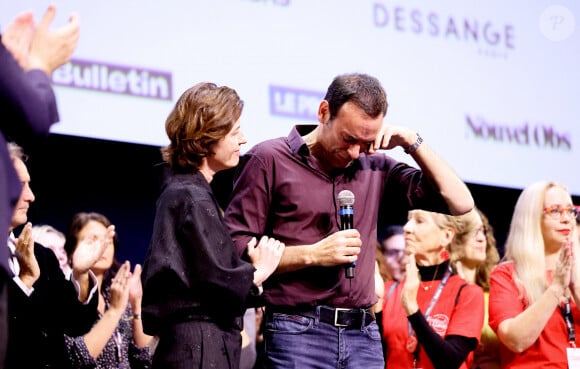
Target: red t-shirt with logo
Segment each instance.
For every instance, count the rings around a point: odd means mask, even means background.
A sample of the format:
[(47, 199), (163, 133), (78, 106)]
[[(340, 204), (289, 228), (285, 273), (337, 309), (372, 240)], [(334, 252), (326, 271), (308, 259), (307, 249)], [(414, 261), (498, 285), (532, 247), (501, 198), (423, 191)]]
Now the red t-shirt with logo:
[[(537, 340), (526, 350), (520, 354), (513, 352), (500, 342), (500, 355), (502, 368), (559, 368), (568, 369), (566, 348), (570, 346), (568, 339), (568, 333), (565, 322), (557, 306)], [(490, 276), (489, 319), (489, 326), (497, 333), (498, 325), (505, 320), (516, 316), (526, 309), (526, 305), (517, 288), (513, 277), (514, 273), (514, 267), (513, 262), (505, 262), (495, 267)], [(573, 300), (570, 300), (576, 333), (580, 332), (580, 313)]]
[[(456, 275), (451, 275), (438, 300), (434, 306), (428, 318), (429, 325), (443, 338), (448, 335), (457, 335), (472, 338), (479, 340), (484, 320), (484, 301), (482, 289), (476, 285), (466, 285), (465, 281)], [(386, 343), (385, 361), (387, 369), (406, 369), (413, 368), (413, 355), (407, 351), (406, 344), (409, 336), (408, 321), (401, 303), (401, 290), (404, 283), (404, 279), (396, 287), (392, 294), (383, 303), (383, 338)], [(431, 300), (441, 281), (438, 280), (426, 283), (431, 285), (427, 291), (419, 287), (417, 301), (421, 312), (425, 314)], [(416, 366), (425, 369), (432, 369), (433, 365), (421, 346), (420, 353), (420, 359)], [(386, 295), (393, 282), (387, 282), (385, 286)], [(466, 369), (467, 365), (463, 363), (460, 369)], [(457, 299), (460, 288), (461, 292)]]

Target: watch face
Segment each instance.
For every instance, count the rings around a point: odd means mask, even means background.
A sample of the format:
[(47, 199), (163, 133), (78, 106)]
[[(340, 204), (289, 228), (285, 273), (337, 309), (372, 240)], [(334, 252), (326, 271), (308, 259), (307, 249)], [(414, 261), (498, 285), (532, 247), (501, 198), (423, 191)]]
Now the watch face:
[(420, 145), (422, 144), (423, 140), (421, 136), (417, 133), (417, 138), (416, 142), (404, 150), (405, 153), (410, 154), (417, 150)]

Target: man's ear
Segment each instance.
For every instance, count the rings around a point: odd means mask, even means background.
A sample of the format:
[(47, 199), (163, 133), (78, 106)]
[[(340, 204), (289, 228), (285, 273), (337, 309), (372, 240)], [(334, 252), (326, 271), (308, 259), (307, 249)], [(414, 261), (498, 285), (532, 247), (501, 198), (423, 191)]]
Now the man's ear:
[(330, 113), (328, 101), (324, 100), (323, 99), (320, 103), (318, 111), (318, 119), (320, 124), (326, 124), (330, 119)]

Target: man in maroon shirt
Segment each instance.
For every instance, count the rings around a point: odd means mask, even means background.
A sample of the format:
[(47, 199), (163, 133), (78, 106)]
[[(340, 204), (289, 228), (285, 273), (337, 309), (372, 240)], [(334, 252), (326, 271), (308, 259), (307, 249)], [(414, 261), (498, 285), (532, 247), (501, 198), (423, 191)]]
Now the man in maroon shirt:
[[(266, 308), (265, 342), (267, 367), (272, 368), (336, 368), (337, 364), (346, 369), (384, 369), (384, 364), (380, 336), (371, 307), (377, 302), (373, 283), (378, 212), (382, 203), (396, 199), (396, 204), (404, 204), (404, 209), (391, 209), (405, 213), (409, 208), (421, 208), (461, 215), (472, 209), (475, 204), (467, 186), (445, 162), (411, 129), (382, 124), (387, 108), (386, 93), (376, 78), (363, 74), (346, 74), (335, 78), (319, 106), (318, 125), (296, 126), (287, 137), (273, 139), (256, 145), (246, 155), (245, 164), (234, 184), (233, 195), (225, 214), (226, 222), (241, 255), (249, 238), (264, 234), (278, 239), (287, 245), (276, 273), (264, 285)], [(338, 197), (342, 189), (354, 193), (354, 229), (341, 230)], [(395, 160), (379, 150), (389, 150), (398, 146), (413, 157), (421, 170)], [(356, 262), (354, 279), (345, 278), (344, 266)]]

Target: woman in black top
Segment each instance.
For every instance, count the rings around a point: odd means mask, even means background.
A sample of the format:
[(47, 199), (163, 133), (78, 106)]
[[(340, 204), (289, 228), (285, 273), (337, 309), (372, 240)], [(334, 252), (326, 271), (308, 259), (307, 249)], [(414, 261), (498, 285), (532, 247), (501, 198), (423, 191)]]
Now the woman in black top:
[(248, 246), (251, 263), (241, 260), (222, 220), (222, 212), (209, 184), (217, 172), (236, 166), (239, 161), (241, 144), (247, 143), (238, 123), (244, 105), (234, 89), (209, 83), (199, 83), (186, 91), (179, 99), (166, 121), (166, 131), (171, 144), (162, 149), (163, 160), (168, 164), (166, 177), (158, 200), (152, 238), (145, 262), (142, 277), (144, 290), (143, 303), (143, 320), (145, 332), (160, 337), (153, 359), (153, 368), (238, 368), (241, 346), (242, 317), (247, 306), (255, 304), (263, 281), (276, 269), (285, 246), (278, 241), (264, 236), (260, 242), (253, 238)]

